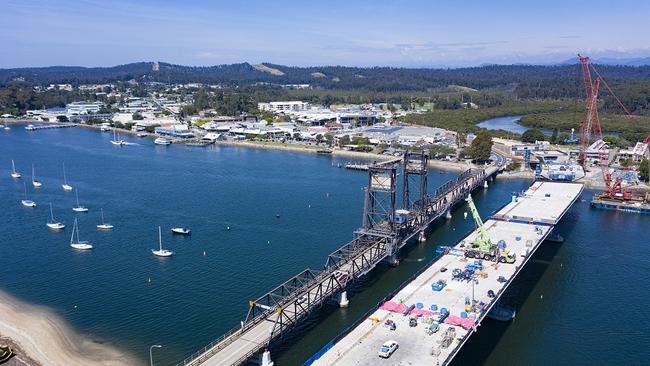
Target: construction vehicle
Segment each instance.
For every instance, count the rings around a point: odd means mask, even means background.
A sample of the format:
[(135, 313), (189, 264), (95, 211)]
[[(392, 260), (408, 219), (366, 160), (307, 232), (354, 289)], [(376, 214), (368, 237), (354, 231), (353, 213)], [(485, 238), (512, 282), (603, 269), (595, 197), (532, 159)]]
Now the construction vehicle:
[(479, 231), (474, 241), (469, 248), (465, 248), (465, 257), (470, 258), (483, 259), (487, 261), (497, 261), (503, 263), (514, 263), (517, 257), (503, 248), (501, 251), (496, 245), (492, 243), (488, 234), (484, 227), (483, 222), (474, 203), (470, 195), (467, 200), (472, 216)]

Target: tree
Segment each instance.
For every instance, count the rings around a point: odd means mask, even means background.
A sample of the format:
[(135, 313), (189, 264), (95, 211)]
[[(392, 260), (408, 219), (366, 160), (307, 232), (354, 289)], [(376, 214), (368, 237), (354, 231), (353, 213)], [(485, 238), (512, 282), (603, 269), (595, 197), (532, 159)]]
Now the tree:
[(546, 139), (546, 135), (541, 131), (537, 129), (528, 129), (522, 134), (521, 141), (529, 143), (533, 143), (537, 141), (542, 141)]
[(300, 140), (301, 134), (297, 132), (293, 134), (293, 139), (296, 140)]
[(561, 144), (565, 144), (568, 139), (570, 139), (570, 134), (566, 133), (561, 133), (558, 138), (558, 139), (557, 143)]
[(142, 120), (145, 118), (138, 112), (134, 113), (133, 112), (132, 119), (135, 120)]
[(473, 140), (469, 150), (470, 155), (473, 160), (480, 161), (485, 161), (489, 160), (491, 153), (492, 143), (493, 145), (491, 134), (487, 131), (484, 130), (479, 132), (474, 140)]
[(327, 144), (327, 145), (331, 147), (333, 144), (333, 140), (334, 136), (330, 133), (326, 133), (324, 137)]
[(60, 115), (56, 117), (57, 121), (60, 122), (69, 122), (68, 118), (66, 118), (68, 117), (64, 115)]
[(362, 146), (368, 145), (369, 143), (369, 139), (365, 137), (355, 136), (352, 140), (352, 144)]
[(550, 139), (550, 142), (554, 144), (558, 143), (558, 141), (559, 129), (555, 128), (556, 129), (553, 129), (552, 135)]
[(317, 144), (320, 144), (323, 140), (323, 135), (321, 134), (317, 134), (315, 138), (316, 138)]
[(339, 145), (341, 146), (350, 145), (351, 141), (349, 136), (347, 135), (343, 135), (339, 140)]
[(643, 181), (648, 181), (649, 179), (649, 172), (650, 168), (649, 164), (650, 164), (649, 160), (646, 158), (644, 158), (641, 163), (639, 169), (639, 178)]

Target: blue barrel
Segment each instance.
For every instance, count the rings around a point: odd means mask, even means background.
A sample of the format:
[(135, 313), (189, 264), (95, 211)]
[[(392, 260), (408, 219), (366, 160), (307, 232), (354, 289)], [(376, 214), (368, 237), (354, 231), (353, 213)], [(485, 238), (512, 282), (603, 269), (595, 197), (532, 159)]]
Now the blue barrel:
[(439, 310), (438, 309), (437, 305), (433, 304), (430, 306), (430, 310), (435, 311)]
[(424, 306), (423, 303), (417, 303), (416, 305), (417, 309), (423, 309)]
[(460, 317), (463, 318), (467, 318), (468, 316), (467, 312), (463, 311), (461, 312), (460, 313)]

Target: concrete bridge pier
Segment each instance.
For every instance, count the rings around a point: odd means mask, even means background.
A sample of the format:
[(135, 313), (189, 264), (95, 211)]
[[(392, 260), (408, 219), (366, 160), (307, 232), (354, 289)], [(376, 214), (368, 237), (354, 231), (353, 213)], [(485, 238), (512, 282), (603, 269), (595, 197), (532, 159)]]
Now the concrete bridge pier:
[(347, 297), (347, 291), (344, 291), (340, 293), (339, 298), (339, 305), (341, 308), (345, 308), (348, 307), (349, 303), (349, 301)]
[(397, 258), (397, 254), (393, 254), (389, 256), (387, 260), (388, 260), (389, 265), (395, 267), (399, 265), (399, 259)]
[(452, 217), (450, 210), (447, 210), (445, 214), (445, 218), (447, 219), (451, 219)]
[(274, 362), (271, 359), (270, 351), (267, 350), (266, 349), (262, 355), (261, 362), (261, 366), (274, 366)]

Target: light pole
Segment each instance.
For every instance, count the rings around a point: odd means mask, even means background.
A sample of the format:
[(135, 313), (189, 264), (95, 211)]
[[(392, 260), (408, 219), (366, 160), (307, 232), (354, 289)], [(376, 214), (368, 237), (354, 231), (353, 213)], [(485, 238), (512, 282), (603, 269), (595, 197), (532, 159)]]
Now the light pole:
[(154, 347), (157, 348), (162, 348), (162, 345), (152, 345), (149, 350), (150, 352), (150, 365), (153, 366), (152, 350)]

